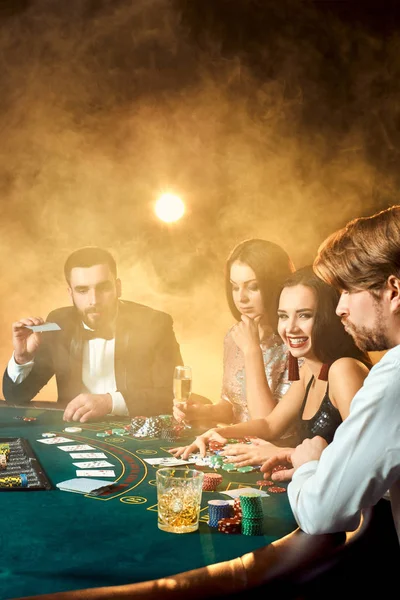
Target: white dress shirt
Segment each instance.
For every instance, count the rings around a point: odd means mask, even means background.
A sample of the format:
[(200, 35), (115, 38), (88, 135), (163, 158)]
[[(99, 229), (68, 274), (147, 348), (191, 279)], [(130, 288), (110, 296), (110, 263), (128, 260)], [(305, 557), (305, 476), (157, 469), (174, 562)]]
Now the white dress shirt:
[[(117, 389), (115, 375), (114, 359), (115, 347), (115, 338), (108, 340), (100, 338), (83, 341), (82, 370), (82, 393), (101, 394), (109, 393), (112, 399), (112, 410), (111, 414), (117, 416), (127, 416), (129, 413), (123, 395)], [(22, 365), (16, 363), (13, 355), (8, 364), (7, 371), (9, 376), (14, 383), (21, 383), (29, 374), (34, 364), (34, 360)]]
[(375, 505), (389, 489), (394, 521), (400, 543), (400, 344), (387, 352), (372, 369), (352, 401), (349, 415), (336, 431), (333, 441), (323, 452), (319, 460), (306, 463), (296, 470), (288, 487), (289, 500), (299, 527), (307, 533), (318, 534), (340, 531), (353, 530), (359, 525), (360, 509)]

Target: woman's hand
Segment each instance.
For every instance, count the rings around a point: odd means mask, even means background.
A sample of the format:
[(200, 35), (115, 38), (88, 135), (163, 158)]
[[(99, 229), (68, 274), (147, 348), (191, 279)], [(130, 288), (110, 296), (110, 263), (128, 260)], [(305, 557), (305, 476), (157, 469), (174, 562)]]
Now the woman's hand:
[(232, 329), (232, 337), (237, 346), (242, 350), (243, 354), (245, 354), (256, 349), (260, 350), (259, 323), (261, 319), (261, 315), (252, 319), (245, 315), (241, 315), (241, 321)]
[(193, 443), (187, 446), (179, 447), (170, 449), (169, 452), (176, 457), (180, 457), (186, 461), (190, 454), (194, 452), (199, 451), (201, 456), (204, 457), (206, 454), (208, 444), (211, 440), (219, 442), (225, 444), (227, 440), (220, 435), (216, 429), (210, 429), (203, 434), (197, 437)]
[[(174, 399), (173, 402), (173, 416), (178, 421), (188, 421), (205, 418), (212, 412), (213, 405), (208, 399), (203, 396), (193, 393), (192, 392), (187, 402), (179, 402)], [(205, 401), (209, 402), (206, 405)]]
[(260, 465), (273, 455), (274, 457), (279, 449), (274, 445), (264, 440), (261, 441), (265, 443), (260, 444), (261, 440), (257, 437), (255, 443), (247, 444), (238, 443), (234, 444), (228, 444), (220, 453), (220, 455), (225, 457), (227, 461), (232, 463), (239, 467), (250, 465)]

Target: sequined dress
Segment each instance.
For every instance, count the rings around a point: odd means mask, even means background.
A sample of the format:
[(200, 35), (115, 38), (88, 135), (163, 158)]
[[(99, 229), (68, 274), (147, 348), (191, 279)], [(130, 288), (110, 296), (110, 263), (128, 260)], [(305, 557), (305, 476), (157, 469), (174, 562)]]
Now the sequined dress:
[(314, 375), (310, 380), (307, 386), (305, 395), (300, 412), (300, 418), (299, 429), (301, 442), (302, 441), (307, 438), (312, 438), (318, 435), (324, 438), (328, 444), (332, 442), (336, 430), (342, 422), (342, 419), (339, 411), (332, 403), (329, 398), (329, 385), (328, 383), (326, 392), (320, 406), (314, 416), (310, 419), (303, 419), (303, 413), (311, 385), (314, 379)]
[[(224, 340), (223, 380), (222, 387), (221, 398), (231, 403), (233, 410), (235, 422), (244, 422), (250, 420), (246, 398), (246, 383), (245, 376), (244, 355), (234, 341), (232, 335), (233, 326), (227, 333)], [(279, 401), (289, 388), (291, 383), (288, 379), (287, 360), (287, 347), (282, 342), (281, 338), (276, 334), (272, 334), (264, 340), (260, 345), (262, 352), (265, 371), (268, 383), (275, 399)]]

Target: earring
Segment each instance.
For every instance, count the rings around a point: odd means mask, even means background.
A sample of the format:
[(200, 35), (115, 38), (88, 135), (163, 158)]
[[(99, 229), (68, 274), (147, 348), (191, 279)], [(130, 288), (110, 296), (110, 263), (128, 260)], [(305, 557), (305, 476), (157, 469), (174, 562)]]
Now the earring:
[(319, 374), (318, 377), (319, 380), (328, 381), (328, 374), (331, 363), (324, 363), (322, 366)]
[(300, 379), (299, 375), (299, 371), (298, 362), (297, 358), (293, 357), (291, 353), (289, 351), (288, 360), (288, 377), (289, 381), (296, 381)]

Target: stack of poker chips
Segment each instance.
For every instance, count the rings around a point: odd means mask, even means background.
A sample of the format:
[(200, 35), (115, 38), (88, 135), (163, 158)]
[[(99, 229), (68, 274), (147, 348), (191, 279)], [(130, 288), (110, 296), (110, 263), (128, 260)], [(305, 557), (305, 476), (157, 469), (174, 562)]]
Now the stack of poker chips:
[(204, 473), (204, 476), (202, 488), (203, 491), (215, 491), (220, 483), (221, 483), (223, 479), (221, 474), (220, 474), (213, 472), (215, 473)]
[(161, 419), (157, 416), (145, 418), (145, 420), (141, 427), (137, 429), (133, 436), (139, 438), (152, 438), (159, 437), (161, 432)]
[(261, 497), (255, 494), (248, 493), (239, 496), (242, 513), (242, 533), (245, 535), (262, 535), (263, 517), (263, 512), (261, 500)]
[(223, 456), (216, 455), (212, 455), (209, 460), (210, 467), (213, 468), (218, 468), (216, 469), (223, 467), (224, 463), (224, 459), (225, 460)]
[(136, 434), (137, 431), (139, 431), (146, 421), (146, 417), (138, 416), (131, 419), (131, 430), (132, 434)]
[(212, 440), (208, 442), (208, 449), (212, 452), (217, 452), (221, 450), (224, 446), (224, 444), (220, 442)]
[(179, 425), (175, 425), (172, 415), (160, 415), (159, 418), (161, 423), (160, 438), (171, 442), (175, 441), (179, 435), (180, 429)]
[(10, 453), (10, 447), (8, 443), (1, 443), (0, 446), (0, 470), (4, 470), (6, 469)]
[(208, 503), (208, 508), (209, 516), (208, 525), (211, 527), (218, 527), (220, 520), (228, 518), (231, 516), (231, 507), (228, 501), (217, 499), (215, 500), (210, 500)]
[(241, 524), (240, 520), (234, 517), (226, 518), (221, 519), (218, 523), (218, 531), (222, 533), (231, 534), (241, 533)]
[(26, 474), (22, 474), (9, 476), (0, 477), (0, 488), (28, 487), (28, 478)]
[(241, 532), (242, 514), (240, 500), (239, 498), (235, 498), (233, 505), (233, 516), (222, 518), (218, 523), (218, 531), (228, 534), (235, 534)]
[(240, 497), (236, 497), (234, 500), (233, 507), (234, 516), (240, 520), (241, 522), (242, 518), (242, 510), (241, 506)]

